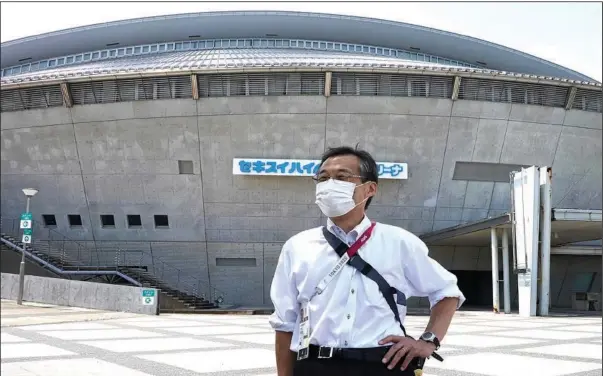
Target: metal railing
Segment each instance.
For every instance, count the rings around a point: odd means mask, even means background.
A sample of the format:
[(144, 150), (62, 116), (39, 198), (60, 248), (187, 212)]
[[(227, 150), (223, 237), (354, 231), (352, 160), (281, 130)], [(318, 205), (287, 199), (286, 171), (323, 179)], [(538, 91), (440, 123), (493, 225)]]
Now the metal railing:
[(131, 283), (138, 285), (153, 285), (169, 295), (193, 305), (201, 305), (205, 303), (224, 304), (226, 295), (221, 291), (188, 274), (170, 264), (160, 257), (153, 255), (151, 243), (147, 242), (122, 242), (110, 247), (99, 245), (95, 242), (75, 241), (53, 229), (40, 225), (37, 221), (33, 222), (32, 244), (23, 244), (21, 240), (20, 219), (0, 218), (0, 226), (1, 234), (12, 239), (2, 239), (3, 243), (21, 252), (25, 252), (26, 256), (59, 274), (68, 275), (116, 275)]
[(126, 275), (123, 274), (116, 271), (67, 271), (59, 268), (22, 247), (19, 246), (4, 238), (0, 238), (0, 242), (5, 245), (18, 251), (25, 253), (26, 257), (31, 259), (37, 262), (49, 270), (56, 274), (63, 275), (117, 275), (129, 282), (137, 286), (142, 286), (142, 284)]

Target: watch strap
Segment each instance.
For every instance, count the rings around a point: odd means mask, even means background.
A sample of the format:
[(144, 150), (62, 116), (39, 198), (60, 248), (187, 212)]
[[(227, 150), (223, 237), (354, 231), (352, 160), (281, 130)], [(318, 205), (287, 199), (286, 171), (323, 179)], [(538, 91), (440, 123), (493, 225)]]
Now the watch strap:
[(436, 346), (436, 349), (434, 350), (438, 350), (440, 347), (440, 342), (436, 335), (434, 333), (430, 332), (425, 332), (420, 338), (421, 340), (432, 343)]

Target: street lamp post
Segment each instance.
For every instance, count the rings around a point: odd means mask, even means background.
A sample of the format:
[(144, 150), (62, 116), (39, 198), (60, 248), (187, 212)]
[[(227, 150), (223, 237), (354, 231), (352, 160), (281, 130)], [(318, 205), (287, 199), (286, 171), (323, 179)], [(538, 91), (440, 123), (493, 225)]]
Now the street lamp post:
[[(17, 302), (18, 305), (22, 305), (23, 293), (24, 286), (25, 266), (25, 246), (23, 243), (23, 249), (22, 256), (20, 264), (19, 281), (19, 286)], [(38, 190), (33, 188), (26, 188), (21, 191), (26, 195), (27, 199), (26, 206), (26, 213), (29, 213), (30, 204), (30, 200), (34, 195), (38, 193)]]

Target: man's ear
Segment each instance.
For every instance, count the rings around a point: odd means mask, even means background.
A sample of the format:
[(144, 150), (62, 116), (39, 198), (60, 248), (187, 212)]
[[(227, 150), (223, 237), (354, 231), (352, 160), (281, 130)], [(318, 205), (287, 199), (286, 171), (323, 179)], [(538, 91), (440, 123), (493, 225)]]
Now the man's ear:
[(376, 196), (378, 190), (378, 186), (375, 182), (371, 182), (369, 185), (369, 191), (370, 197), (372, 197)]

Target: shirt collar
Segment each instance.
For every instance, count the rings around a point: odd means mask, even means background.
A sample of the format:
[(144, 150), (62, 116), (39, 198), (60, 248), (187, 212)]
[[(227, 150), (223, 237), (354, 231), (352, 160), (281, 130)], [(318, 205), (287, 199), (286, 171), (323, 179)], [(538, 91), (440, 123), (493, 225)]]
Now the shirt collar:
[(347, 239), (341, 239), (341, 234), (349, 239), (351, 236), (354, 240), (358, 238), (358, 236), (366, 231), (371, 225), (370, 219), (365, 215), (362, 221), (354, 228), (347, 234), (341, 228), (334, 224), (330, 218), (327, 219), (327, 229), (343, 241), (347, 243)]

